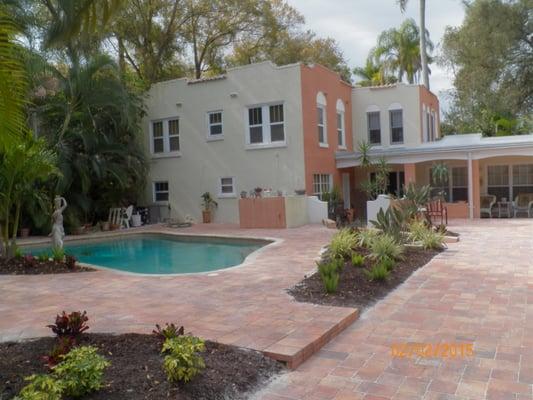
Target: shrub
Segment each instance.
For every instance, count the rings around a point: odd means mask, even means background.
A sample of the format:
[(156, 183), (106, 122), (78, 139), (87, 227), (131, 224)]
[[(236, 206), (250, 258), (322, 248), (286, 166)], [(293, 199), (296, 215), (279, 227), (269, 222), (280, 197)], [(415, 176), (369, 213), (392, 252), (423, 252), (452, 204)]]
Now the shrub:
[(365, 273), (370, 280), (373, 281), (383, 281), (387, 279), (390, 273), (386, 266), (382, 263), (379, 263), (375, 265), (369, 270), (365, 270)]
[(80, 334), (89, 329), (89, 326), (85, 325), (88, 320), (86, 311), (81, 312), (77, 311), (67, 314), (64, 310), (61, 314), (56, 316), (55, 324), (47, 325), (57, 336), (62, 337), (67, 336), (75, 340)]
[(416, 242), (420, 242), (429, 229), (423, 221), (415, 220), (409, 225), (409, 237), (411, 241)]
[(184, 335), (184, 327), (182, 326), (178, 328), (174, 323), (166, 323), (165, 328), (161, 328), (160, 324), (156, 324), (156, 328), (151, 332), (155, 335), (160, 339), (164, 341), (165, 340), (175, 338)]
[(402, 229), (406, 223), (404, 219), (405, 215), (403, 214), (401, 210), (393, 207), (389, 207), (385, 212), (381, 207), (376, 216), (376, 220), (370, 220), (370, 223), (376, 228), (380, 230), (385, 234), (393, 237), (398, 240), (400, 239)]
[(102, 384), (104, 371), (110, 364), (105, 358), (97, 354), (97, 348), (90, 346), (82, 346), (74, 348), (64, 356), (62, 361), (58, 365), (53, 368), (53, 375), (63, 383), (64, 387), (64, 393), (66, 396), (79, 397), (101, 388)]
[(385, 259), (388, 258), (392, 260), (397, 260), (401, 258), (403, 251), (403, 246), (397, 242), (395, 238), (389, 235), (382, 235), (375, 237), (370, 246), (371, 253), (370, 257), (380, 262)]
[(343, 258), (350, 257), (353, 249), (356, 245), (357, 241), (357, 237), (355, 233), (349, 229), (344, 228), (337, 232), (333, 237), (329, 246), (329, 250), (331, 258)]
[(164, 359), (163, 367), (167, 375), (168, 380), (174, 382), (178, 382), (182, 381), (187, 383), (205, 367), (204, 359), (198, 353), (205, 350), (205, 346), (204, 341), (197, 337), (186, 335), (188, 336), (179, 336), (165, 340), (162, 349), (162, 353), (167, 353)]
[(369, 248), (372, 242), (380, 233), (378, 230), (374, 229), (362, 229), (357, 232), (356, 236), (357, 240), (356, 242), (357, 246), (368, 248)]
[(427, 250), (430, 249), (441, 250), (444, 246), (444, 235), (440, 233), (433, 230), (429, 229), (420, 240), (423, 248)]
[(67, 354), (71, 350), (74, 345), (74, 340), (68, 336), (58, 337), (58, 342), (54, 346), (48, 355), (46, 355), (43, 357), (49, 368), (51, 368), (56, 365), (62, 360), (63, 356)]
[(64, 249), (57, 247), (53, 247), (52, 250), (52, 259), (56, 262), (61, 262), (63, 261), (65, 256), (65, 252)]
[(14, 399), (15, 400), (61, 400), (64, 386), (61, 380), (57, 380), (53, 376), (45, 374), (41, 374), (37, 375), (32, 375), (24, 379), (29, 382)]
[(23, 258), (23, 262), (26, 267), (32, 268), (36, 267), (37, 263), (37, 261), (34, 256), (30, 254), (26, 254)]
[(40, 262), (44, 262), (48, 261), (50, 257), (48, 253), (44, 252), (37, 256), (37, 258)]
[(395, 261), (393, 259), (386, 257), (380, 261), (380, 264), (386, 268), (388, 272), (389, 271), (392, 271), (395, 265)]
[(333, 293), (337, 291), (338, 284), (339, 280), (339, 273), (343, 266), (344, 261), (341, 259), (333, 259), (328, 261), (324, 261), (318, 264), (318, 270), (327, 293)]
[(65, 255), (65, 265), (70, 269), (74, 269), (76, 265), (77, 260), (75, 256), (66, 254), (68, 255)]
[(353, 253), (355, 254), (352, 254), (352, 258), (351, 261), (353, 266), (356, 267), (362, 267), (364, 264), (365, 257), (362, 255), (357, 253)]
[(13, 255), (15, 259), (22, 259), (24, 255), (23, 254), (22, 250), (17, 246), (18, 247), (15, 247)]

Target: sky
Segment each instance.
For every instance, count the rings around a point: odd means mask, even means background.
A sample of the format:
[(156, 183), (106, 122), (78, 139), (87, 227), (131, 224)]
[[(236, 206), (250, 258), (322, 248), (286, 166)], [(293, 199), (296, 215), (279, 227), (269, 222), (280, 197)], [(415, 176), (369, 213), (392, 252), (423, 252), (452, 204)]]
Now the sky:
[[(383, 31), (392, 27), (397, 27), (407, 18), (412, 17), (419, 23), (418, 0), (409, 0), (405, 13), (401, 12), (396, 0), (287, 0), (289, 4), (298, 10), (306, 18), (306, 27), (314, 31), (321, 37), (331, 37), (336, 39), (346, 58), (350, 67), (363, 66), (369, 51), (376, 43), (378, 35)], [(426, 0), (426, 26), (429, 31), (431, 39), (436, 46), (436, 54), (439, 50), (439, 46), (443, 36), (446, 26), (460, 26), (464, 17), (464, 9), (461, 0)], [(440, 96), (441, 107), (446, 104), (445, 91), (453, 87), (451, 73), (435, 64), (431, 64), (430, 86), (432, 91)]]

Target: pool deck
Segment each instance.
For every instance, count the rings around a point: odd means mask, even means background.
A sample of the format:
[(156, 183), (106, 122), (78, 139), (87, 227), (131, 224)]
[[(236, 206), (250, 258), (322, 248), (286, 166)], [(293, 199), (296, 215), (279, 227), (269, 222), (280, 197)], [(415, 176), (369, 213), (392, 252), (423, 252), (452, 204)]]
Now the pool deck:
[[(159, 226), (153, 226), (101, 234), (77, 236), (72, 239), (100, 238), (142, 232), (263, 238), (276, 238), (275, 242), (252, 254), (242, 266), (203, 274), (168, 276), (145, 276), (105, 270), (80, 273), (44, 275), (0, 275), (0, 342), (49, 335), (50, 331), (45, 325), (51, 323), (56, 314), (62, 311), (88, 310), (90, 332), (105, 332), (124, 333), (129, 332), (150, 333), (156, 323), (174, 322), (185, 326), (186, 331), (207, 339), (257, 350), (286, 363), (291, 368), (297, 367), (358, 318), (358, 310), (353, 308), (329, 307), (296, 302), (285, 291), (315, 269), (315, 262), (323, 246), (327, 244), (334, 231), (318, 225), (310, 225), (300, 228), (277, 230), (241, 229), (233, 225), (200, 224), (189, 228), (176, 229)], [(21, 244), (42, 242), (42, 238), (37, 238)]]

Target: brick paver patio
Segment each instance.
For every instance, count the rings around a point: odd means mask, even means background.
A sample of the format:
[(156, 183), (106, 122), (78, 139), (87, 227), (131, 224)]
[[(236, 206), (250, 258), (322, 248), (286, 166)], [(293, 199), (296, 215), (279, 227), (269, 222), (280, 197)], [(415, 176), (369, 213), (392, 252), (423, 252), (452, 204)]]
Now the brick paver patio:
[(165, 230), (175, 233), (222, 234), (227, 235), (281, 238), (282, 242), (265, 248), (246, 266), (211, 274), (163, 277), (130, 275), (109, 271), (50, 275), (0, 276), (0, 341), (13, 340), (50, 334), (50, 330), (44, 327), (61, 311), (87, 310), (92, 332), (131, 332), (150, 333), (155, 323), (174, 322), (184, 325), (187, 331), (202, 337), (228, 344), (233, 344), (262, 351), (295, 367), (311, 355), (357, 318), (357, 309), (326, 307), (296, 302), (284, 291), (303, 278), (304, 274), (313, 270), (320, 251), (334, 232), (318, 225), (286, 230), (240, 230), (234, 226), (198, 225), (192, 228)]
[[(533, 221), (525, 219), (464, 222), (453, 227), (462, 234), (461, 240), (416, 273), (403, 285), (369, 311), (295, 371), (285, 375), (273, 383), (257, 397), (263, 400), (284, 400), (295, 399), (318, 400), (383, 400), (387, 399), (466, 400), (486, 399), (519, 400), (532, 399), (533, 369)], [(400, 342), (443, 343), (474, 343), (475, 357), (443, 360), (436, 358), (391, 358), (391, 344)]]

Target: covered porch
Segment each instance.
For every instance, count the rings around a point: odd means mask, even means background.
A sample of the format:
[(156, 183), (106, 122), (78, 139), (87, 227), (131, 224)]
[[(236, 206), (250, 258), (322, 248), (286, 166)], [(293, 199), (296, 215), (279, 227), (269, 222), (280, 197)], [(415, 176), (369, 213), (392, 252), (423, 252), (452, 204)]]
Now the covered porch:
[[(388, 189), (390, 193), (398, 197), (403, 196), (403, 186), (412, 183), (432, 186), (432, 196), (441, 196), (446, 203), (449, 218), (512, 217), (533, 217), (533, 135), (507, 137), (483, 138), (477, 134), (447, 136), (440, 141), (409, 148), (401, 147), (373, 149), (368, 153), (373, 161), (385, 157), (390, 168)], [(361, 183), (371, 179), (373, 171), (361, 168), (360, 163), (361, 153), (337, 153), (337, 166), (342, 172), (353, 171), (353, 182), (350, 182), (352, 202), (357, 216), (365, 213), (367, 196), (361, 189)], [(437, 182), (433, 179), (432, 168), (441, 163), (447, 166), (448, 176), (446, 180)]]

